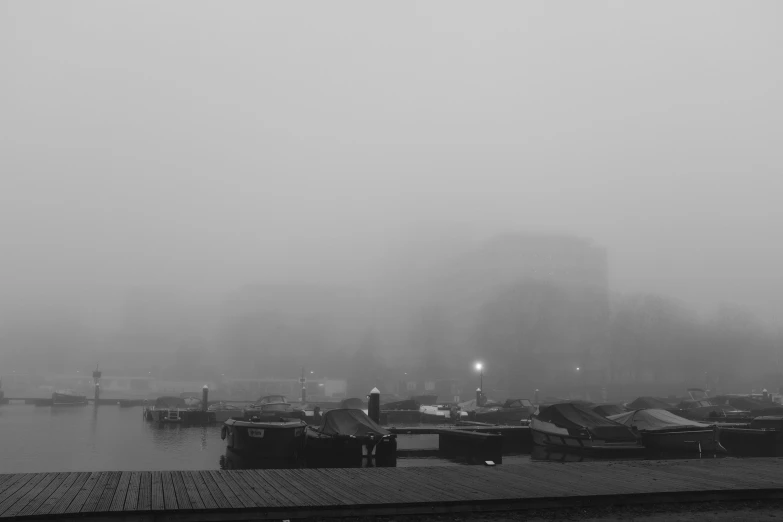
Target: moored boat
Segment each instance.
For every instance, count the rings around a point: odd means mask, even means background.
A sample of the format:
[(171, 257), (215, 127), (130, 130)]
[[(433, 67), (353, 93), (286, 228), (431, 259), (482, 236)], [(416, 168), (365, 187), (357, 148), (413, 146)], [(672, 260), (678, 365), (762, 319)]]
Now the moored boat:
[(337, 462), (352, 465), (360, 464), (363, 457), (373, 456), (378, 465), (393, 465), (396, 461), (396, 453), (397, 445), (396, 436), (376, 423), (359, 409), (336, 409), (325, 412), (321, 425), (317, 427), (309, 426), (307, 432), (307, 444), (306, 448), (308, 463)]
[(600, 404), (593, 407), (592, 410), (600, 415), (604, 417), (608, 417), (613, 415), (617, 415), (627, 412), (626, 408), (619, 404)]
[(639, 437), (628, 427), (605, 418), (582, 405), (573, 403), (562, 403), (549, 406), (538, 414), (532, 416), (530, 424), (531, 433), (534, 444), (542, 446), (548, 446), (581, 450), (638, 450), (642, 448)]
[(87, 399), (85, 395), (80, 395), (70, 390), (57, 390), (52, 395), (52, 406), (79, 406), (87, 404)]
[(637, 430), (641, 436), (643, 445), (650, 449), (686, 452), (725, 453), (726, 449), (719, 443), (719, 432), (717, 426), (700, 423), (683, 418), (665, 410), (659, 409), (642, 409), (609, 416), (609, 419)]
[(226, 441), (228, 449), (254, 459), (263, 459), (296, 462), (303, 456), (306, 442), (306, 424), (298, 420), (293, 420), (262, 422), (247, 421), (239, 419), (229, 419), (224, 422), (221, 432), (221, 437)]

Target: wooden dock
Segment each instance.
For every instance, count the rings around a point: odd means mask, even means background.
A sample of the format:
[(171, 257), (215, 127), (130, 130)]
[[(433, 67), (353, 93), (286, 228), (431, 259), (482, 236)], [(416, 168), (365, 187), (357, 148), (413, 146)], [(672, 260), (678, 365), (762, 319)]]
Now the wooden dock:
[(783, 498), (783, 459), (761, 459), (733, 459), (568, 463), (532, 462), (518, 465), (385, 468), (211, 471), (97, 472), (22, 474), (0, 475), (0, 518), (23, 520), (73, 519), (76, 515), (91, 520), (157, 521), (286, 519), (312, 517), (447, 513), (649, 503)]

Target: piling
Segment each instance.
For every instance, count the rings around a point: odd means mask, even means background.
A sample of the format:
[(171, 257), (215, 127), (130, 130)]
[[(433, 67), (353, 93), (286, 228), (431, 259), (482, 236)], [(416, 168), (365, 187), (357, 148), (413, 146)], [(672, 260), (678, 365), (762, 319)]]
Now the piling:
[(95, 382), (94, 395), (94, 403), (97, 407), (99, 401), (100, 393), (100, 386), (99, 382)]
[(380, 392), (377, 387), (372, 389), (368, 397), (368, 415), (374, 422), (379, 423), (380, 421)]
[(476, 391), (476, 406), (478, 407), (482, 406), (482, 392), (481, 388), (477, 388)]
[(204, 385), (202, 391), (202, 401), (201, 408), (202, 412), (206, 412), (208, 408), (208, 396), (209, 390), (207, 385)]
[(534, 396), (534, 404), (536, 404), (536, 406), (539, 402), (539, 389), (535, 389)]

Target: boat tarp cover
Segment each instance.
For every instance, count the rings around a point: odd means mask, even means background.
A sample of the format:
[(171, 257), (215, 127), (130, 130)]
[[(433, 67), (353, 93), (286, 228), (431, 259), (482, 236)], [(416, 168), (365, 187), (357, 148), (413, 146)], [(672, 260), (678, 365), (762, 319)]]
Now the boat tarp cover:
[(615, 404), (601, 404), (593, 408), (593, 411), (597, 413), (602, 416), (607, 417), (611, 415), (618, 415), (627, 411), (623, 406)]
[(710, 425), (692, 421), (676, 415), (668, 411), (660, 409), (643, 409), (610, 416), (609, 419), (621, 424), (635, 427), (641, 431), (651, 431), (696, 428), (709, 428)]
[(376, 423), (366, 415), (363, 411), (356, 409), (336, 409), (328, 411), (324, 414), (321, 429), (322, 433), (333, 435), (344, 435), (360, 437), (372, 434), (383, 436), (389, 434), (389, 432)]
[(668, 409), (672, 408), (672, 405), (660, 399), (653, 397), (640, 397), (629, 403), (625, 406), (630, 410), (647, 409)]
[(588, 407), (580, 404), (570, 403), (550, 405), (537, 416), (540, 420), (552, 423), (562, 428), (568, 429), (570, 433), (575, 435), (580, 431), (586, 429), (597, 438), (609, 441), (632, 441), (637, 439), (629, 428), (606, 418), (593, 411)]

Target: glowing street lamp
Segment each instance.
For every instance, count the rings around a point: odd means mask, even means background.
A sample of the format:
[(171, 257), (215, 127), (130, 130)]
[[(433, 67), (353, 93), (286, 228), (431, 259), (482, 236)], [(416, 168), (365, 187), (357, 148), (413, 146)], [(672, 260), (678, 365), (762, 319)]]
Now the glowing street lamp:
[(475, 362), (475, 369), (480, 372), (480, 389), (483, 394), (483, 363), (479, 362)]

